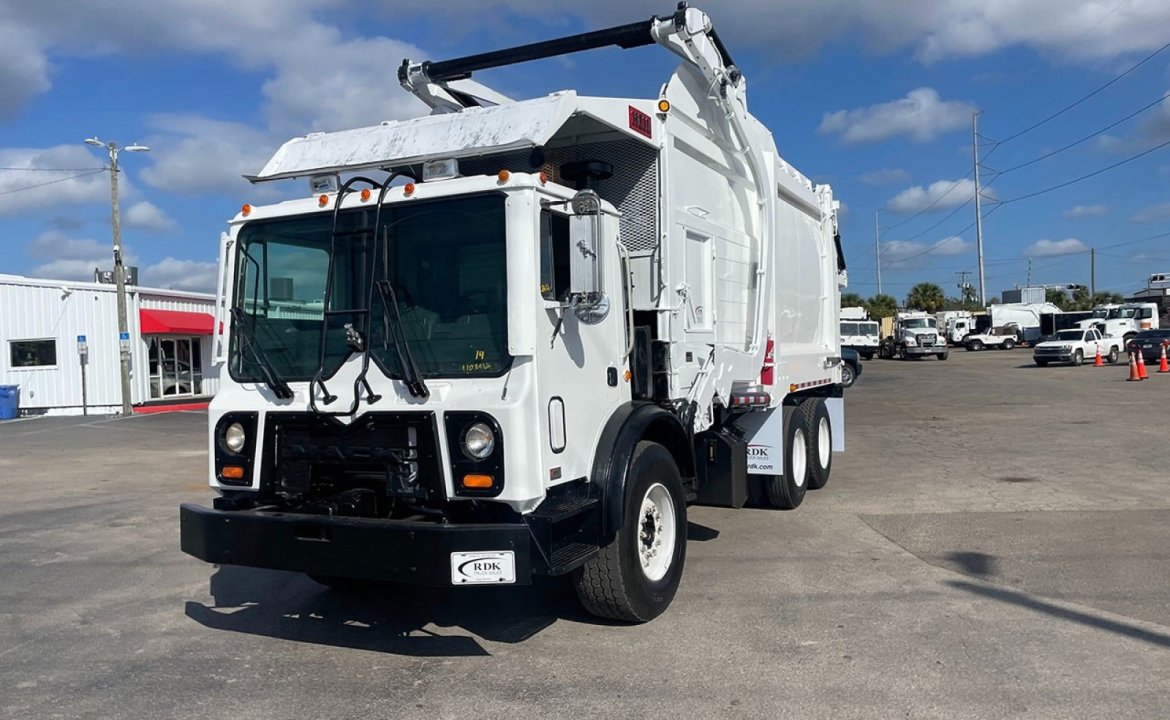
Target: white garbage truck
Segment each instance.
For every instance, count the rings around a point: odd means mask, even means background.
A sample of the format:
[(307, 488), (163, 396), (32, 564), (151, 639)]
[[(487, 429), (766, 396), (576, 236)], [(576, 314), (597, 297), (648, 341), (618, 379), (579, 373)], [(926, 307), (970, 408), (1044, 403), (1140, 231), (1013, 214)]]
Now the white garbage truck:
[[(688, 503), (742, 508), (752, 489), (762, 503), (790, 509), (829, 480), (834, 452), (845, 449), (837, 307), (847, 279), (831, 188), (813, 183), (779, 157), (771, 132), (747, 111), (746, 81), (705, 14), (684, 4), (667, 17), (445, 62), (403, 62), (399, 82), (434, 110), (422, 118), (290, 139), (251, 180), (307, 179), (309, 196), (271, 205), (244, 205), (221, 238), (217, 360), (223, 363), (221, 386), (209, 409), (211, 507), (186, 503), (180, 510), (182, 550), (207, 562), (301, 572), (332, 588), (370, 580), (465, 588), (531, 583), (535, 575), (570, 577), (588, 612), (631, 622), (649, 621), (671, 604), (684, 569)], [(627, 48), (658, 44), (683, 60), (656, 98), (587, 97), (568, 90), (529, 100), (512, 100), (471, 79), (480, 70), (611, 45)]]

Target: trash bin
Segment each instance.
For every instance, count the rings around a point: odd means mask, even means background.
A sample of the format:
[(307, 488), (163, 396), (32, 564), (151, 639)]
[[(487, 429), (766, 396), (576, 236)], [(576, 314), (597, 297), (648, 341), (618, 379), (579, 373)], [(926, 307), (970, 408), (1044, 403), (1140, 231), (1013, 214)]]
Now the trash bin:
[(19, 385), (0, 385), (0, 420), (13, 419), (19, 417)]

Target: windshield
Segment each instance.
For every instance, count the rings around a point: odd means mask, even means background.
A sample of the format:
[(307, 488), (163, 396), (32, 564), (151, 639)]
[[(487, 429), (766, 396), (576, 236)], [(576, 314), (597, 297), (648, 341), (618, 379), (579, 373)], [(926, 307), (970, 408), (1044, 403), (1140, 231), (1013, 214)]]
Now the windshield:
[(907, 319), (903, 321), (903, 326), (912, 329), (918, 329), (927, 328), (934, 329), (936, 326), (936, 320), (933, 318), (914, 318), (912, 319)]
[(1110, 310), (1105, 308), (1100, 308), (1092, 311), (1092, 319), (1104, 319), (1109, 318)]
[(859, 326), (860, 334), (871, 337), (876, 337), (879, 333), (878, 324), (874, 322), (867, 322), (865, 323), (860, 323)]
[[(324, 378), (332, 376), (353, 351), (347, 341), (346, 324), (362, 331), (366, 321), (363, 309), (370, 308), (369, 335), (363, 336), (374, 361), (389, 377), (403, 377), (386, 317), (387, 306), (372, 283), (388, 278), (397, 296), (404, 332), (422, 377), (492, 376), (502, 374), (510, 365), (506, 339), (506, 293), (504, 196), (494, 194), (383, 206), (377, 240), (370, 229), (374, 222), (374, 207), (340, 212), (328, 315), (325, 299), (330, 260), (331, 213), (250, 222), (239, 233), (235, 301), (256, 341), (281, 379), (305, 381), (317, 375), (324, 336)], [(252, 353), (242, 352), (236, 332), (232, 338), (230, 372), (237, 381), (260, 381), (264, 378)]]
[(1121, 319), (1134, 318), (1137, 312), (1137, 308), (1126, 308), (1116, 308), (1110, 311), (1109, 312), (1108, 319)]
[(1062, 341), (1077, 341), (1081, 340), (1083, 336), (1083, 332), (1079, 330), (1062, 330), (1056, 333), (1056, 339)]

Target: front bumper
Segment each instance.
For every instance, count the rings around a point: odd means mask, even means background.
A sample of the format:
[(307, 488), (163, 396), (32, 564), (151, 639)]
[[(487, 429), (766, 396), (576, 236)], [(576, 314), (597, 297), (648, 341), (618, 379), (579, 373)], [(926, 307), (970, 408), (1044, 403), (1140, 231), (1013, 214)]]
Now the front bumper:
[(1067, 351), (1053, 350), (1034, 350), (1034, 360), (1045, 360), (1053, 362), (1071, 362), (1073, 354), (1072, 350)]
[(446, 524), (401, 520), (383, 520), (248, 510), (223, 511), (187, 503), (180, 507), (181, 551), (210, 563), (284, 570), (329, 576), (400, 582), (436, 586), (452, 586), (450, 557), (455, 552), (513, 551), (516, 584), (530, 585), (533, 572), (532, 538), (525, 524)]
[(914, 345), (916, 346), (906, 346), (905, 351), (906, 355), (934, 355), (947, 352), (948, 348), (944, 345), (928, 346)]

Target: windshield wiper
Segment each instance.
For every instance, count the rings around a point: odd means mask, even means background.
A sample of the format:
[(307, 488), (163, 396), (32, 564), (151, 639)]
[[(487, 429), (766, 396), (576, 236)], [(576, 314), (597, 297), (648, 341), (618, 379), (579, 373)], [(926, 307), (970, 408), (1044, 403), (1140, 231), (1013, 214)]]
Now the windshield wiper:
[(385, 333), (391, 336), (403, 375), (403, 380), (407, 389), (414, 398), (426, 398), (430, 395), (429, 390), (418, 369), (405, 333), (396, 294), (391, 283), (387, 280), (381, 280), (375, 283), (383, 302), (383, 318), (390, 327), (390, 333)]
[(289, 385), (281, 378), (248, 326), (245, 321), (245, 312), (238, 306), (233, 306), (230, 311), (233, 322), (233, 327), (241, 336), (260, 370), (266, 384), (275, 394), (278, 399), (291, 399), (295, 396)]

